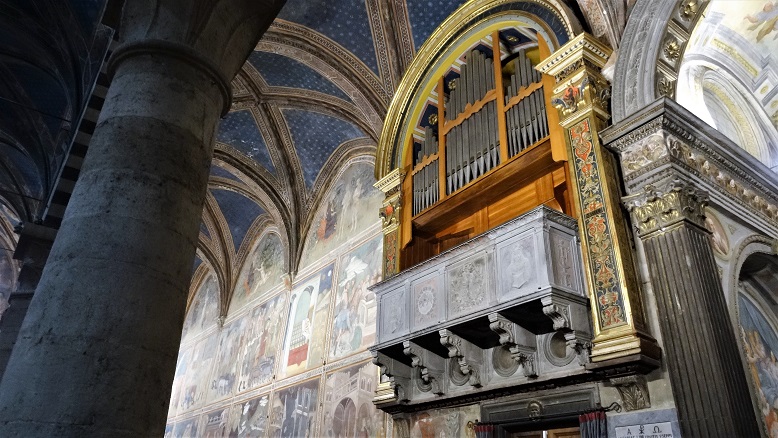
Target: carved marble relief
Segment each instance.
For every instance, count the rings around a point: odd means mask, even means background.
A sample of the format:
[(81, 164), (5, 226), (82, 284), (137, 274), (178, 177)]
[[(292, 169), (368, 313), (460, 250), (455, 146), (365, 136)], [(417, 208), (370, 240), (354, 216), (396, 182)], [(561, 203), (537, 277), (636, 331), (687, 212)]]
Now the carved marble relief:
[(499, 249), (498, 258), (498, 267), (500, 287), (499, 296), (500, 301), (517, 297), (537, 290), (537, 274), (538, 264), (535, 258), (536, 250), (534, 233), (519, 238), (511, 243)]
[(489, 304), (489, 288), (491, 284), (491, 259), (490, 255), (484, 253), (467, 259), (451, 268), (447, 273), (447, 280), (449, 313), (452, 317), (483, 308)]
[(553, 282), (558, 286), (566, 288), (576, 292), (583, 293), (580, 275), (580, 270), (578, 267), (580, 257), (574, 247), (577, 243), (573, 236), (563, 234), (557, 230), (551, 229), (549, 233), (551, 260), (551, 266), (553, 274)]
[(413, 315), (412, 328), (414, 330), (420, 329), (439, 322), (444, 318), (446, 304), (441, 285), (442, 279), (439, 275), (434, 277), (425, 279), (412, 284), (411, 310)]
[(379, 335), (381, 342), (397, 338), (407, 333), (409, 328), (408, 319), (408, 313), (406, 309), (406, 290), (402, 288), (381, 297), (380, 308), (380, 319), (381, 323)]

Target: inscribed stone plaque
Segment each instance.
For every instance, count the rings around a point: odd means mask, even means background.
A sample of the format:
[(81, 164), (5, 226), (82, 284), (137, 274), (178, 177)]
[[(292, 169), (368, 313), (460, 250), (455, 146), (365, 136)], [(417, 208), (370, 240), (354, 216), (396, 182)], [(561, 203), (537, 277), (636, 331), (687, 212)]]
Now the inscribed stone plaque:
[(617, 427), (615, 428), (616, 434), (616, 438), (674, 438), (670, 421), (661, 423), (643, 424), (629, 426)]

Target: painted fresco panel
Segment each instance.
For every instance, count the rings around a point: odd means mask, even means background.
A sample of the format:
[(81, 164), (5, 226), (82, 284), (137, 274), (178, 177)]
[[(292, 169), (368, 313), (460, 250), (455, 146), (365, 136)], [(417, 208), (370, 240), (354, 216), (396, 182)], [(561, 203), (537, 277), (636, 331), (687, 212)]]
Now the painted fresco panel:
[(182, 359), (177, 372), (182, 380), (177, 403), (176, 412), (180, 413), (186, 411), (202, 406), (205, 401), (205, 396), (209, 385), (208, 380), (212, 367), (217, 345), (217, 338), (214, 336), (210, 336), (197, 343), (193, 349), (191, 354)]
[(381, 236), (377, 236), (341, 258), (339, 264), (335, 300), (334, 316), (331, 331), (329, 355), (330, 359), (336, 359), (364, 350), (376, 341), (376, 318), (377, 308), (376, 295), (367, 288), (381, 280), (382, 246)]
[(741, 295), (738, 297), (739, 319), (745, 357), (754, 387), (761, 417), (770, 437), (778, 438), (778, 359), (778, 336), (773, 328), (764, 316), (750, 300)]
[(266, 233), (258, 242), (248, 257), (240, 274), (230, 305), (230, 314), (240, 309), (247, 302), (256, 297), (260, 296), (282, 282), (282, 277), (286, 271), (283, 245), (279, 236), (275, 233)]
[(284, 344), (282, 367), (278, 374), (286, 376), (293, 375), (315, 366), (322, 365), (325, 354), (326, 331), (330, 324), (329, 317), (329, 307), (332, 296), (331, 292), (334, 270), (334, 265), (325, 266), (321, 271), (300, 283), (293, 289), (290, 300), (290, 307)]
[(378, 381), (378, 368), (371, 363), (367, 362), (328, 374), (325, 381), (325, 396), (322, 406), (324, 410), (324, 417), (321, 436), (328, 437), (386, 437), (385, 422), (385, 414), (381, 411), (376, 409), (372, 401)]
[(240, 379), (237, 390), (241, 392), (269, 383), (273, 377), (284, 326), (287, 311), (286, 304), (286, 293), (283, 292), (253, 309), (249, 315), (246, 330), (245, 341), (240, 351), (241, 362)]
[(173, 429), (172, 436), (174, 438), (199, 438), (198, 430), (198, 426), (199, 418), (196, 417), (182, 421), (176, 423)]
[(344, 243), (349, 239), (378, 222), (378, 211), (382, 204), (384, 195), (381, 191), (373, 187), (375, 180), (373, 166), (368, 163), (356, 163), (347, 168), (337, 181), (333, 185), (325, 197), (308, 233), (300, 265), (304, 267), (321, 258)]
[(201, 420), (199, 434), (198, 436), (204, 438), (229, 438), (229, 426), (228, 428), (229, 413), (230, 409), (227, 407), (203, 415)]
[(210, 328), (216, 325), (217, 319), (219, 315), (219, 287), (215, 275), (209, 273), (196, 293), (193, 301), (185, 318), (182, 335), (182, 344)]
[(319, 385), (319, 379), (315, 379), (297, 385), (276, 391), (273, 396), (272, 403), (272, 409), (270, 417), (270, 437), (314, 437), (314, 433)]
[(230, 423), (230, 437), (241, 438), (253, 438), (266, 437), (268, 426), (269, 394), (266, 394), (259, 397), (235, 404), (231, 412)]
[(234, 321), (221, 330), (219, 337), (218, 354), (215, 364), (211, 382), (208, 388), (208, 400), (211, 401), (226, 397), (234, 393), (239, 375), (239, 363), (238, 358), (247, 334), (245, 330), (246, 322), (245, 316)]
[(477, 404), (458, 408), (446, 409), (430, 410), (412, 415), (410, 425), (410, 438), (436, 438), (471, 437), (475, 438), (474, 430), (467, 427), (467, 422), (475, 422), (480, 416), (480, 407)]

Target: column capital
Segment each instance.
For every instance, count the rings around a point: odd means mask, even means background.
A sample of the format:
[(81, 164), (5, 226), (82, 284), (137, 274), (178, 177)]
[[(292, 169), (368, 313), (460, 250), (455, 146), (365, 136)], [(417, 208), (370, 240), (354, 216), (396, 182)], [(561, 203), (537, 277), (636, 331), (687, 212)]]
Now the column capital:
[(588, 33), (582, 33), (555, 52), (536, 68), (542, 73), (554, 76), (556, 83), (553, 90), (552, 104), (559, 112), (561, 125), (566, 128), (579, 121), (580, 117), (586, 115), (586, 109), (591, 109), (601, 120), (608, 120), (609, 113), (610, 86), (601, 71), (613, 51)]
[(676, 180), (662, 187), (656, 187), (652, 185), (646, 186), (643, 192), (623, 198), (625, 203), (632, 215), (640, 237), (646, 237), (653, 233), (662, 231), (683, 221), (694, 224), (703, 229), (705, 228), (705, 218), (704, 209), (708, 201), (708, 193), (687, 182)]

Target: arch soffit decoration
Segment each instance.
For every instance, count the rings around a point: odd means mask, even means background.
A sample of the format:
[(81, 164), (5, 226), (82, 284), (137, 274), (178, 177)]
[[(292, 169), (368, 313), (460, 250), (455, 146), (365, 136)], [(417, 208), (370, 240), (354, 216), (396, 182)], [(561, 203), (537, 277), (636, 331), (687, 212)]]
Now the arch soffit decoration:
[(664, 1), (638, 1), (628, 19), (621, 43), (619, 56), (615, 65), (611, 99), (612, 117), (614, 124), (620, 122), (662, 96), (674, 98), (678, 76), (686, 47), (692, 32), (702, 16), (709, 0), (668, 0)]
[[(412, 114), (412, 108), (423, 85), (433, 67), (440, 63), (450, 50), (454, 48), (461, 37), (475, 31), (478, 27), (499, 21), (506, 27), (512, 25), (526, 25), (530, 21), (548, 35), (554, 35), (545, 26), (545, 21), (521, 9), (532, 4), (541, 6), (560, 20), (569, 39), (582, 32), (582, 28), (572, 12), (563, 4), (556, 0), (469, 0), (459, 8), (440, 25), (420, 48), (405, 74), (390, 105), (382, 130), (376, 154), (376, 164), (375, 177), (379, 180), (399, 166), (404, 145), (397, 145), (405, 135), (401, 132)], [(547, 39), (552, 51), (556, 50), (567, 41), (558, 42), (552, 37)]]

